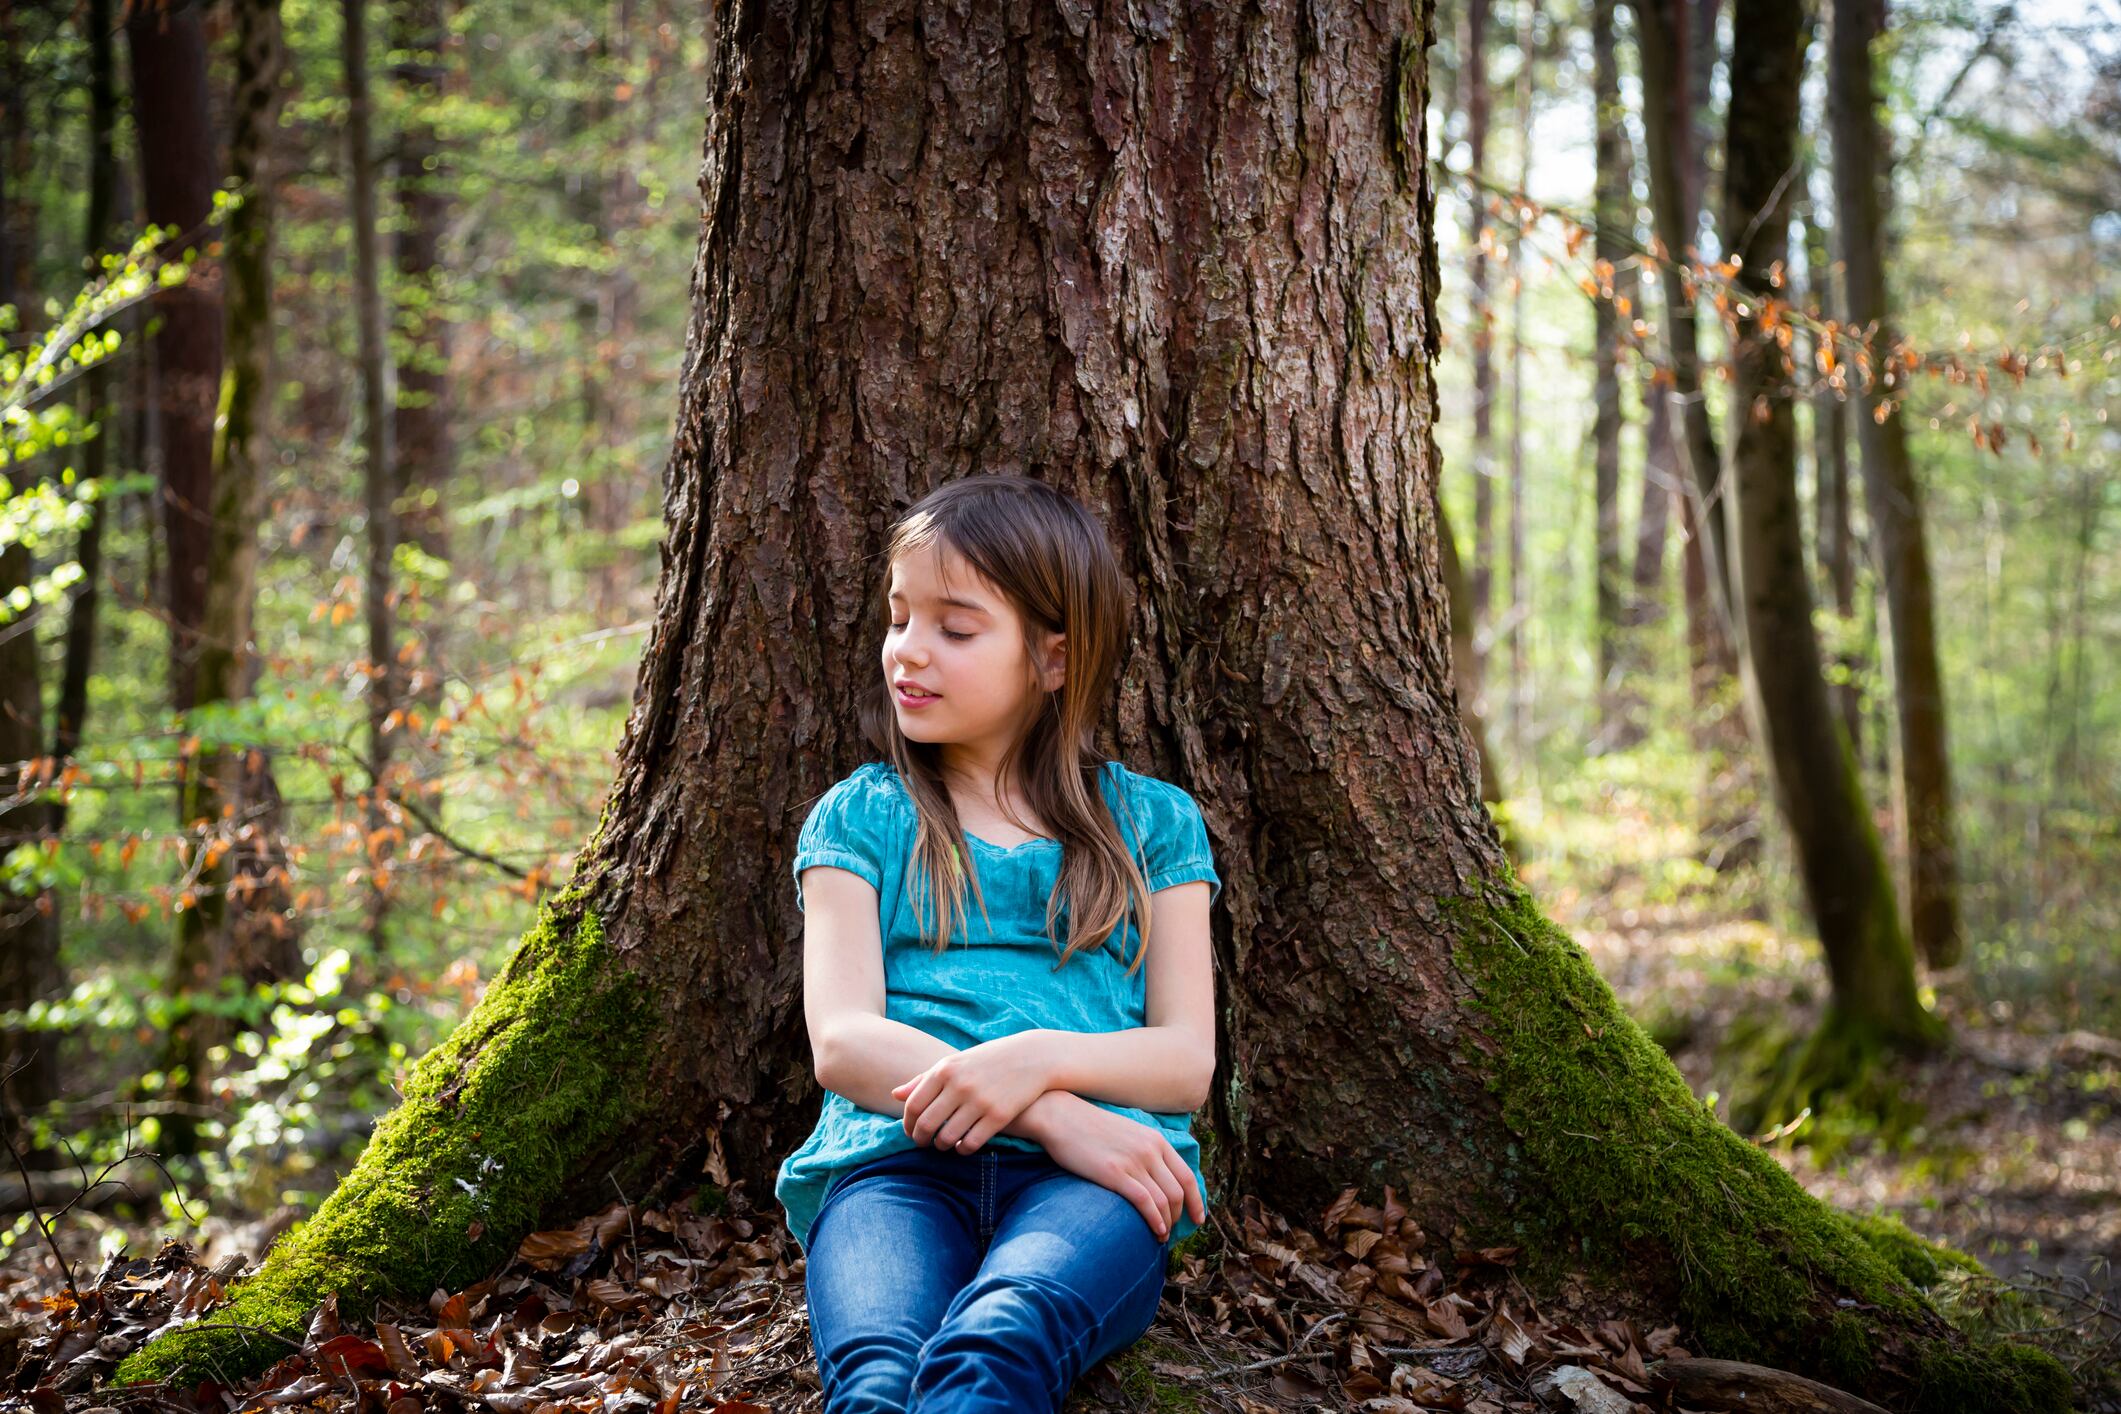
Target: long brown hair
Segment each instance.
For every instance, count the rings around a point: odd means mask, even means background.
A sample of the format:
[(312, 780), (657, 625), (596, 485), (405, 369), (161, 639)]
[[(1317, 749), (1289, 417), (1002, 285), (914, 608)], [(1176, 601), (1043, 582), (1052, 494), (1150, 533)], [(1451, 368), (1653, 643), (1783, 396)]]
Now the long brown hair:
[[(948, 546), (1012, 602), (1024, 626), (1028, 691), (1041, 691), (1046, 699), (1024, 734), (1005, 753), (999, 768), (1062, 844), (1062, 869), (1047, 906), (1046, 929), (1064, 965), (1075, 953), (1100, 946), (1123, 927), (1132, 899), (1140, 940), (1129, 976), (1145, 956), (1151, 918), (1147, 884), (1098, 784), (1102, 763), (1093, 742), (1095, 728), (1117, 680), (1129, 609), (1125, 581), (1103, 527), (1079, 501), (1044, 483), (1021, 475), (977, 474), (940, 485), (894, 522), (886, 548), (886, 571), (876, 587), (875, 615), (888, 617), (888, 567), (908, 554)], [(983, 920), (987, 915), (973, 857), (941, 773), (941, 744), (913, 741), (900, 730), (882, 674), (858, 706), (863, 733), (896, 767), (916, 807), (918, 826), (909, 884), (925, 935), (939, 954), (967, 915), (964, 899), (967, 877)], [(1060, 688), (1046, 692), (1035, 679), (1039, 642), (1054, 631), (1065, 635), (1065, 677)], [(1065, 950), (1054, 935), (1063, 898), (1071, 920)], [(1124, 809), (1125, 790), (1115, 781), (1115, 794)], [(944, 891), (932, 887), (939, 877), (951, 881)]]

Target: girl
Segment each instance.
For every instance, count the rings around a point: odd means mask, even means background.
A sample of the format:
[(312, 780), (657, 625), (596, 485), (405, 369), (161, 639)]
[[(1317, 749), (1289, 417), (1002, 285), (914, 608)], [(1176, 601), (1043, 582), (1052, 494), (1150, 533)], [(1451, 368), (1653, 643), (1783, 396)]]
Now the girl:
[(1091, 734), (1116, 679), (1124, 629), (1123, 580), (1102, 528), (1080, 503), (1028, 477), (979, 475), (941, 486), (893, 526), (879, 684), (863, 707), (863, 731), (890, 759), (863, 765), (824, 794), (802, 826), (793, 867), (804, 917), (804, 1007), (824, 1103), (813, 1134), (781, 1164), (775, 1192), (806, 1255), (807, 1301), (826, 1410), (1058, 1410), (1080, 1371), (1138, 1339), (1158, 1310), (1170, 1247), (1206, 1221), (1204, 1186), (1189, 1117), (1207, 1097), (1215, 1056), (1208, 908), (1220, 888), (1199, 810), (1183, 789), (1093, 758)]

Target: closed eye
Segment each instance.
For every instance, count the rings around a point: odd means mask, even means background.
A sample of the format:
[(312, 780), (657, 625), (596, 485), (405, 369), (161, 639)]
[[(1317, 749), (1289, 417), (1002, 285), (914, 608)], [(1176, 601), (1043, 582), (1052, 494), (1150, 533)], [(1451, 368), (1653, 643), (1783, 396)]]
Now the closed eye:
[[(945, 629), (943, 633), (946, 638), (962, 641), (971, 638), (974, 634), (956, 632)], [(906, 627), (900, 623), (894, 623), (889, 626), (893, 631)]]

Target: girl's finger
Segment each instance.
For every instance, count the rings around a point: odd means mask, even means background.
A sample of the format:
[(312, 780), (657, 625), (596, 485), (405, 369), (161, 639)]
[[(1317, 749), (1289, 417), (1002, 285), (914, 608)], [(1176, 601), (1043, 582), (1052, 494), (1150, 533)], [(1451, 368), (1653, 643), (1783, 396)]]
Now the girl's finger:
[(1168, 1239), (1168, 1230), (1161, 1207), (1161, 1203), (1151, 1196), (1153, 1187), (1143, 1179), (1130, 1174), (1123, 1179), (1122, 1191), (1135, 1205), (1160, 1240)]
[(1169, 1152), (1168, 1167), (1180, 1183), (1182, 1207), (1197, 1225), (1205, 1221), (1204, 1201), (1199, 1193), (1198, 1184), (1190, 1168), (1174, 1149)]
[(1177, 1220), (1185, 1205), (1183, 1187), (1171, 1170), (1169, 1162), (1156, 1166), (1153, 1174), (1161, 1188), (1165, 1203), (1165, 1210), (1169, 1227), (1175, 1227)]

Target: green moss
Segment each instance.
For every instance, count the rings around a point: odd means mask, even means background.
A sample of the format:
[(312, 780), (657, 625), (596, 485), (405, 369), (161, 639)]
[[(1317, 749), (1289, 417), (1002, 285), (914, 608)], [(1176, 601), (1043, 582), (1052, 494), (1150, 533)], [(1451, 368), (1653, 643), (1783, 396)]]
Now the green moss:
[(197, 1325), (178, 1329), (135, 1352), (114, 1372), (117, 1383), (167, 1379), (212, 1368), (228, 1379), (257, 1372), (287, 1353), (281, 1342), (227, 1327), (250, 1324), (300, 1340), (311, 1310), (336, 1290), (342, 1317), (365, 1320), (381, 1297), (466, 1285), (504, 1260), (591, 1149), (636, 1113), (638, 1068), (646, 1054), (651, 1014), (639, 982), (609, 959), (599, 921), (578, 889), (554, 895), (473, 1012), (413, 1069), (401, 1106), (380, 1121), (358, 1163), (312, 1217), (280, 1238), (257, 1274), (234, 1290), (230, 1303)]
[(1212, 1226), (1202, 1226), (1174, 1245), (1167, 1257), (1167, 1273), (1177, 1271), (1185, 1257), (1191, 1254), (1205, 1252), (1213, 1240), (1215, 1232)]
[(2065, 1367), (2045, 1350), (2002, 1340), (1975, 1350), (1958, 1350), (1935, 1346), (1926, 1351), (1919, 1365), (1914, 1408), (1918, 1414), (1960, 1414), (1969, 1410), (2068, 1410), (2071, 1406), (2071, 1380)]
[[(1517, 1142), (1493, 1157), (1485, 1210), (1473, 1216), (1476, 1232), (1524, 1247), (1529, 1277), (1550, 1283), (1585, 1267), (1622, 1283), (1638, 1278), (1641, 1258), (1668, 1257), (1676, 1278), (1679, 1313), (1709, 1355), (1794, 1368), (1817, 1368), (1823, 1343), (1849, 1358), (1858, 1347), (1824, 1299), (1840, 1299), (1913, 1320), (1935, 1311), (1851, 1219), (1810, 1196), (1772, 1156), (1731, 1131), (1696, 1097), (1654, 1041), (1625, 1012), (1584, 951), (1545, 917), (1512, 879), (1482, 899), (1441, 900), (1457, 926), (1453, 958), (1471, 986), (1491, 1049), (1468, 1038), (1460, 1061), (1484, 1073)], [(2067, 1406), (2035, 1401), (1994, 1408), (2051, 1409)]]
[(1978, 1260), (1965, 1253), (1922, 1237), (1895, 1216), (1881, 1213), (1864, 1216), (1850, 1215), (1849, 1220), (1860, 1235), (1912, 1284), (1925, 1290), (1936, 1285), (1945, 1270), (1956, 1269), (1979, 1274), (1985, 1270)]
[(1861, 1385), (1874, 1362), (1874, 1341), (1869, 1327), (1853, 1311), (1837, 1311), (1825, 1321), (1819, 1344), (1819, 1369), (1829, 1382), (1843, 1388)]
[(1131, 1409), (1199, 1411), (1202, 1397), (1194, 1384), (1159, 1375), (1150, 1368), (1152, 1359), (1174, 1364), (1198, 1364), (1199, 1354), (1154, 1338), (1145, 1338), (1111, 1357), (1109, 1367), (1127, 1397), (1127, 1407)]

